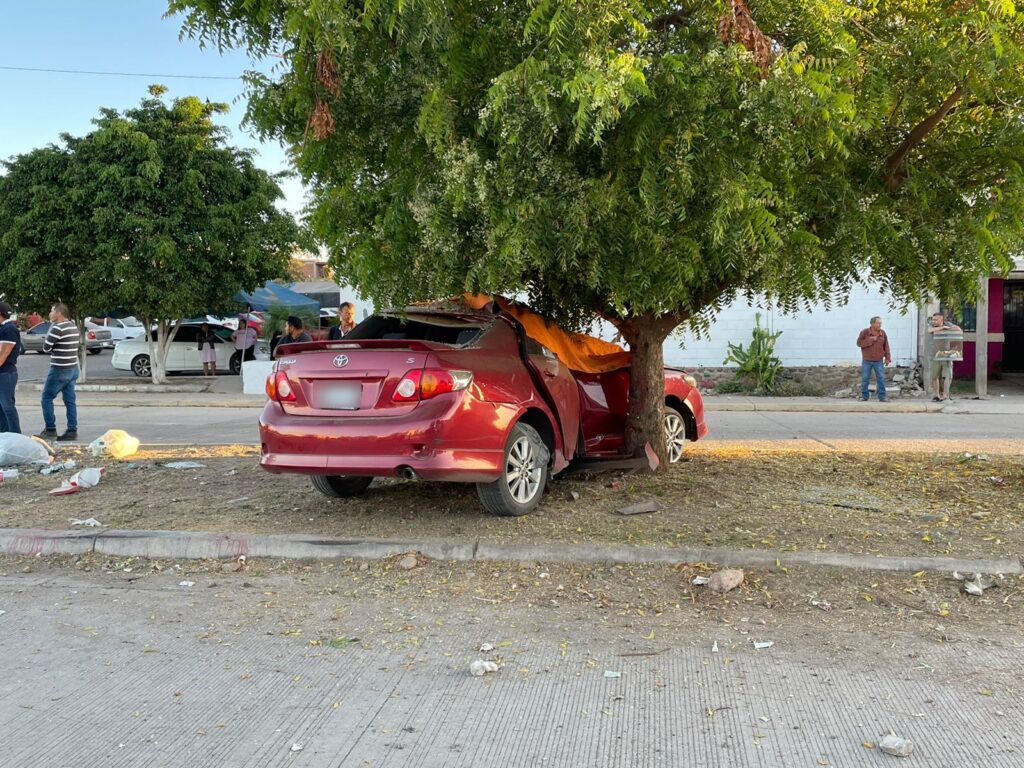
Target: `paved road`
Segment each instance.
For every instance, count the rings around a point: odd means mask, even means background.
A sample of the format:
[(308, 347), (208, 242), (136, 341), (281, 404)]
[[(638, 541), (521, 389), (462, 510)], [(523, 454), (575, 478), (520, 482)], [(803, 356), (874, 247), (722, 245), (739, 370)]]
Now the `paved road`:
[[(686, 599), (660, 619), (640, 611), (603, 618), (601, 607), (535, 607), (470, 599), (474, 577), (447, 563), (391, 577), (385, 564), (333, 573), (296, 564), (289, 575), (194, 573), (165, 563), (158, 574), (142, 563), (112, 565), (113, 573), (53, 569), (38, 560), (33, 574), (0, 559), (1, 648), (4, 670), (0, 680), (0, 762), (6, 768), (249, 768), (345, 768), (503, 766), (550, 768), (662, 766), (878, 766), (892, 761), (873, 745), (892, 729), (915, 742), (914, 754), (899, 765), (1020, 768), (1024, 717), (1017, 696), (1024, 665), (1013, 629), (976, 639), (969, 627), (944, 629), (927, 617), (903, 634), (889, 626), (845, 632), (828, 626), (843, 617), (807, 613), (798, 632), (772, 610), (747, 605), (730, 620), (703, 617)], [(453, 567), (463, 599), (413, 598), (409, 582), (449, 594)], [(499, 672), (478, 679), (467, 674), (471, 660), (496, 656), (504, 662)], [(768, 633), (780, 642), (766, 651), (750, 646)], [(496, 650), (479, 653), (481, 641), (493, 641)], [(355, 639), (330, 647), (336, 637)]]
[[(45, 380), (51, 358), (47, 355), (30, 352), (19, 358), (18, 362), (19, 380), (24, 382)], [(105, 350), (96, 355), (89, 355), (87, 359), (87, 373), (89, 377), (100, 378), (117, 378), (136, 379), (130, 371), (117, 371), (112, 368), (111, 363), (113, 352), (109, 350)]]
[[(727, 441), (758, 441), (842, 447), (849, 444), (879, 445), (897, 448), (901, 442), (931, 440), (939, 447), (951, 441), (1021, 441), (1024, 437), (1024, 416), (942, 414), (717, 412), (707, 415), (711, 432), (707, 444), (723, 444)], [(260, 408), (180, 407), (102, 407), (82, 406), (80, 410), (80, 433), (87, 442), (110, 428), (123, 428), (147, 443), (195, 443), (256, 442), (256, 425)], [(19, 404), (24, 431), (37, 431), (43, 427), (38, 402), (21, 394)], [(58, 424), (63, 427), (63, 409), (57, 402)]]

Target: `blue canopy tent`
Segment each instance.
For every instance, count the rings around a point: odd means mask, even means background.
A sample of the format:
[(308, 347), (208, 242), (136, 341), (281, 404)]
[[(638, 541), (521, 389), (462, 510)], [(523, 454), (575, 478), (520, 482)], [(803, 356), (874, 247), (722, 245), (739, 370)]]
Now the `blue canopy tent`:
[(244, 305), (250, 306), (253, 311), (262, 312), (268, 311), (272, 306), (285, 307), (300, 311), (319, 312), (321, 306), (319, 302), (272, 281), (267, 281), (264, 286), (250, 293), (242, 291), (235, 295), (234, 300)]

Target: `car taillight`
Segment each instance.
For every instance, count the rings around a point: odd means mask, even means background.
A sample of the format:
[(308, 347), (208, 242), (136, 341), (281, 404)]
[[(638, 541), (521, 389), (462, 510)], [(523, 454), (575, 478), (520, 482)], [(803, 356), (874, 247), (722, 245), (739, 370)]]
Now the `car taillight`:
[(86, 335), (88, 340), (95, 340), (96, 336), (94, 332), (92, 331), (88, 331)]
[(426, 369), (424, 370), (412, 370), (405, 374), (396, 388), (393, 398), (394, 402), (411, 402), (430, 399), (439, 395), (466, 389), (472, 381), (472, 372), (463, 370)]
[(269, 399), (281, 402), (292, 402), (296, 400), (296, 396), (285, 372), (282, 371), (271, 374), (267, 379), (266, 384), (266, 393)]

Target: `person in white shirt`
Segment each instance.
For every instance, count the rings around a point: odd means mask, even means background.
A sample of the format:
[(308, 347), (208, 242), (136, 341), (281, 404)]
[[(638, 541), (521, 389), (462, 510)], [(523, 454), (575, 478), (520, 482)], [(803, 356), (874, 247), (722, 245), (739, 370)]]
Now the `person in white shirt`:
[(235, 345), (235, 349), (240, 352), (242, 361), (251, 360), (255, 360), (255, 346), (257, 339), (257, 334), (255, 329), (249, 327), (245, 319), (239, 320), (239, 328), (231, 334), (231, 338)]

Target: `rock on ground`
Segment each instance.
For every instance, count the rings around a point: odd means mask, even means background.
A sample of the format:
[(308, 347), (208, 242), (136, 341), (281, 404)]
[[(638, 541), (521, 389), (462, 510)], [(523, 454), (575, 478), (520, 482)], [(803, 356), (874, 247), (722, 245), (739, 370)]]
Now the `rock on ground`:
[(736, 588), (742, 584), (744, 579), (744, 572), (739, 569), (729, 569), (713, 573), (707, 586), (711, 591), (720, 594), (726, 593)]

